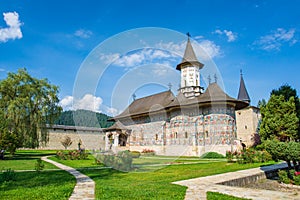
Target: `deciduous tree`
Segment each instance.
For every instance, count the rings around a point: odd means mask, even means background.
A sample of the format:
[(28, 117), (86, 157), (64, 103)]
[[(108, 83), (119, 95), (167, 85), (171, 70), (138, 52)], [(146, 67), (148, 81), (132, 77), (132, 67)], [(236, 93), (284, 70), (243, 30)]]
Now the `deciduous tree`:
[(8, 149), (12, 154), (18, 147), (36, 148), (42, 143), (47, 142), (48, 136), (46, 126), (47, 124), (52, 125), (55, 119), (59, 116), (62, 109), (58, 104), (59, 100), (57, 96), (58, 92), (58, 87), (49, 83), (47, 79), (38, 79), (30, 76), (26, 69), (19, 69), (17, 73), (9, 72), (7, 78), (0, 81), (0, 148)]

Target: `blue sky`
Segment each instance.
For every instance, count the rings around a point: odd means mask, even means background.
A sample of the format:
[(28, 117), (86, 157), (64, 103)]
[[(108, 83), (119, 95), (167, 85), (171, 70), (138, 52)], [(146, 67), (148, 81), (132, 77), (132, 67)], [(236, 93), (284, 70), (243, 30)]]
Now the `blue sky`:
[[(73, 107), (90, 109), (112, 114), (118, 113), (132, 100), (131, 96), (134, 92), (138, 98), (168, 89), (167, 83), (172, 82), (172, 91), (176, 93), (179, 81), (179, 73), (174, 70), (180, 59), (186, 40), (185, 33), (190, 32), (198, 58), (204, 65), (202, 77), (202, 83), (205, 87), (207, 83), (207, 75), (218, 74), (218, 81), (230, 96), (237, 97), (239, 83), (240, 69), (242, 69), (247, 88), (252, 100), (252, 105), (256, 105), (258, 100), (263, 98), (268, 99), (271, 90), (287, 83), (299, 91), (300, 51), (299, 39), (300, 21), (300, 1), (276, 1), (235, 0), (219, 1), (215, 0), (205, 1), (132, 1), (62, 0), (28, 0), (24, 1), (14, 0), (1, 0), (0, 6), (0, 79), (5, 78), (8, 72), (15, 72), (19, 68), (26, 67), (30, 74), (39, 78), (47, 78), (51, 83), (60, 86), (59, 96), (65, 109), (72, 108), (71, 102), (77, 102)], [(99, 67), (97, 72), (87, 70), (89, 63), (96, 63), (94, 67)], [(96, 56), (101, 58), (103, 62), (97, 62), (92, 58)], [(141, 43), (136, 46), (131, 46), (136, 40)], [(206, 54), (201, 53), (201, 48)], [(124, 49), (128, 50), (120, 54)]]

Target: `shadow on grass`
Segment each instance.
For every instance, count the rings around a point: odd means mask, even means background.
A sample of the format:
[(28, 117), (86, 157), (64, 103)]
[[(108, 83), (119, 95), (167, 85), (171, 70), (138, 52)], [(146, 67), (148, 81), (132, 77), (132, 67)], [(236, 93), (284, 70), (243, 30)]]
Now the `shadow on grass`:
[(7, 154), (5, 156), (5, 160), (34, 160), (43, 156), (55, 155), (55, 153), (49, 152), (45, 153), (37, 152), (16, 152), (15, 155), (11, 155)]
[[(23, 190), (25, 189), (26, 190), (39, 187), (46, 188), (51, 186), (55, 188), (55, 187), (59, 187), (61, 185), (66, 185), (68, 184), (73, 185), (70, 187), (71, 191), (76, 182), (76, 181), (75, 177), (74, 177), (67, 172), (60, 170), (62, 171), (44, 171), (37, 173), (39, 172), (17, 172), (16, 174), (16, 178), (14, 181), (4, 182), (0, 183), (0, 191), (19, 190), (19, 189)], [(1, 178), (2, 174), (0, 174)]]

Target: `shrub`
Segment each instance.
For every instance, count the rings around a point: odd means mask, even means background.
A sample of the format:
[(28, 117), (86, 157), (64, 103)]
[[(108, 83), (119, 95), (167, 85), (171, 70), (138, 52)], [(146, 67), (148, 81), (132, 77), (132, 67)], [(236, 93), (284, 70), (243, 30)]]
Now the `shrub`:
[(223, 155), (216, 152), (208, 152), (206, 153), (201, 156), (201, 158), (210, 159), (216, 159), (225, 158)]
[(151, 149), (143, 149), (142, 152), (144, 155), (152, 156), (155, 155), (155, 151)]
[(289, 179), (287, 171), (283, 170), (279, 170), (278, 174), (279, 178), (279, 182), (286, 183), (284, 184), (289, 184), (290, 183), (290, 179)]
[(226, 152), (226, 157), (228, 162), (233, 162), (234, 156), (235, 156), (234, 153), (235, 152), (227, 151)]
[(119, 151), (117, 155), (111, 154), (98, 154), (96, 157), (97, 160), (107, 166), (122, 171), (130, 171), (132, 167), (132, 163), (133, 159), (132, 155), (130, 151), (126, 150), (127, 151)]
[(84, 151), (86, 150), (81, 150), (83, 149), (79, 150), (69, 151), (65, 153), (61, 151), (56, 152), (56, 157), (61, 160), (83, 160), (87, 159), (88, 155), (89, 154)]
[(2, 176), (0, 176), (0, 182), (4, 182), (15, 181), (16, 179), (16, 175), (15, 171), (9, 168), (10, 169), (6, 169), (2, 174)]
[(294, 175), (293, 178), (295, 186), (296, 185), (300, 185), (300, 175), (296, 176), (298, 175)]
[(40, 159), (35, 160), (37, 161), (35, 165), (35, 170), (38, 172), (42, 171), (44, 168), (44, 164), (42, 160)]
[(266, 151), (260, 151), (250, 148), (249, 149), (243, 150), (240, 152), (233, 152), (233, 153), (229, 151), (226, 152), (226, 157), (228, 161), (229, 162), (233, 162), (234, 159), (236, 159), (239, 164), (254, 163), (267, 162), (271, 160), (272, 160), (272, 158), (271, 154)]
[(132, 158), (139, 158), (141, 154), (139, 151), (131, 151)]

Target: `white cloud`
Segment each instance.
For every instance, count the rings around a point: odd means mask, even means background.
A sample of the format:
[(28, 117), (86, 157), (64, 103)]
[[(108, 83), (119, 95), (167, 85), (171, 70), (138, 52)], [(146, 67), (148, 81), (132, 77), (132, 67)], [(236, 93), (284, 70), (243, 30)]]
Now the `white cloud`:
[(93, 31), (88, 30), (80, 29), (76, 31), (75, 31), (74, 35), (81, 38), (86, 39), (91, 37), (93, 33), (91, 32)]
[(110, 116), (115, 116), (120, 113), (117, 109), (109, 107), (107, 107), (104, 109), (106, 114)]
[[(105, 64), (111, 64), (122, 67), (129, 68), (134, 67), (145, 64), (153, 63), (169, 66), (174, 66), (174, 62), (172, 65), (173, 60), (174, 61), (178, 62), (182, 57), (184, 53), (186, 45), (186, 40), (178, 43), (171, 42), (165, 43), (161, 42), (156, 44), (153, 49), (148, 48), (135, 51), (129, 53), (125, 55), (121, 55), (117, 53), (104, 54), (100, 54), (99, 57)], [(199, 42), (192, 44), (196, 54), (201, 60), (208, 60), (215, 57), (220, 55), (220, 46), (216, 45), (213, 41), (203, 39), (203, 36), (197, 36), (194, 38), (198, 38)], [(158, 75), (162, 75), (161, 73), (157, 73)]]
[(67, 96), (63, 98), (60, 102), (60, 104), (63, 108), (65, 110), (76, 110), (80, 109), (89, 110), (97, 112), (101, 112), (100, 107), (102, 103), (103, 102), (101, 97), (97, 97), (92, 95), (93, 94), (87, 94), (82, 97), (84, 98), (78, 99), (73, 99), (75, 98), (71, 96)]
[(115, 65), (128, 68), (151, 62), (151, 63), (158, 59), (162, 59), (172, 57), (168, 52), (158, 49), (141, 49), (143, 50), (136, 51), (132, 53), (129, 53), (126, 55), (121, 56), (121, 55), (117, 53), (113, 54), (100, 54), (99, 57), (105, 64), (109, 64), (113, 63)]
[(59, 103), (59, 104), (63, 109), (64, 110), (73, 110), (73, 99), (75, 99), (71, 96), (67, 96), (63, 98)]
[[(221, 47), (217, 45), (212, 41), (208, 40), (204, 40), (199, 42), (199, 45), (194, 45), (194, 50), (197, 56), (203, 59), (204, 60), (208, 60), (218, 56), (221, 54), (220, 48)], [(205, 53), (202, 52), (204, 51)], [(199, 48), (200, 47), (202, 48)]]
[(65, 96), (59, 103), (59, 104), (63, 109), (64, 111), (71, 110), (76, 110), (81, 109), (88, 110), (101, 113), (105, 113), (110, 116), (114, 116), (120, 113), (117, 109), (103, 105), (103, 101), (101, 97), (98, 97), (91, 94), (86, 94), (80, 99), (74, 99), (74, 97), (72, 96)]
[[(198, 36), (194, 37), (197, 38), (198, 42), (196, 43), (192, 42), (193, 48), (197, 57), (198, 57), (202, 60), (208, 60), (215, 57), (219, 56), (221, 54), (220, 50), (220, 46), (216, 45), (213, 41), (209, 40), (205, 40), (202, 36)], [(184, 53), (186, 45), (186, 41), (183, 41), (179, 43), (168, 42), (170, 43), (158, 43), (157, 47), (165, 50), (170, 52), (170, 55), (182, 57)]]
[(288, 43), (291, 45), (295, 44), (297, 41), (294, 36), (295, 32), (295, 29), (292, 29), (286, 30), (282, 28), (278, 28), (275, 30), (271, 31), (271, 34), (260, 37), (260, 39), (255, 41), (253, 44), (261, 49), (268, 51), (273, 51), (271, 50), (279, 51), (281, 47), (284, 43)]
[(113, 54), (105, 54), (101, 53), (99, 56), (100, 61), (101, 60), (106, 64), (110, 64), (115, 61), (115, 60), (120, 58), (120, 54), (117, 53)]
[(221, 35), (225, 34), (227, 36), (227, 40), (228, 42), (232, 42), (236, 40), (237, 38), (237, 34), (232, 32), (233, 31), (226, 30), (222, 30), (224, 31), (217, 29), (214, 33)]
[(6, 28), (0, 28), (0, 42), (6, 42), (11, 39), (13, 40), (16, 39), (21, 39), (23, 36), (20, 28), (22, 24), (21, 23), (19, 20), (19, 14), (16, 12), (9, 12), (7, 13), (3, 13), (4, 19), (8, 27)]

